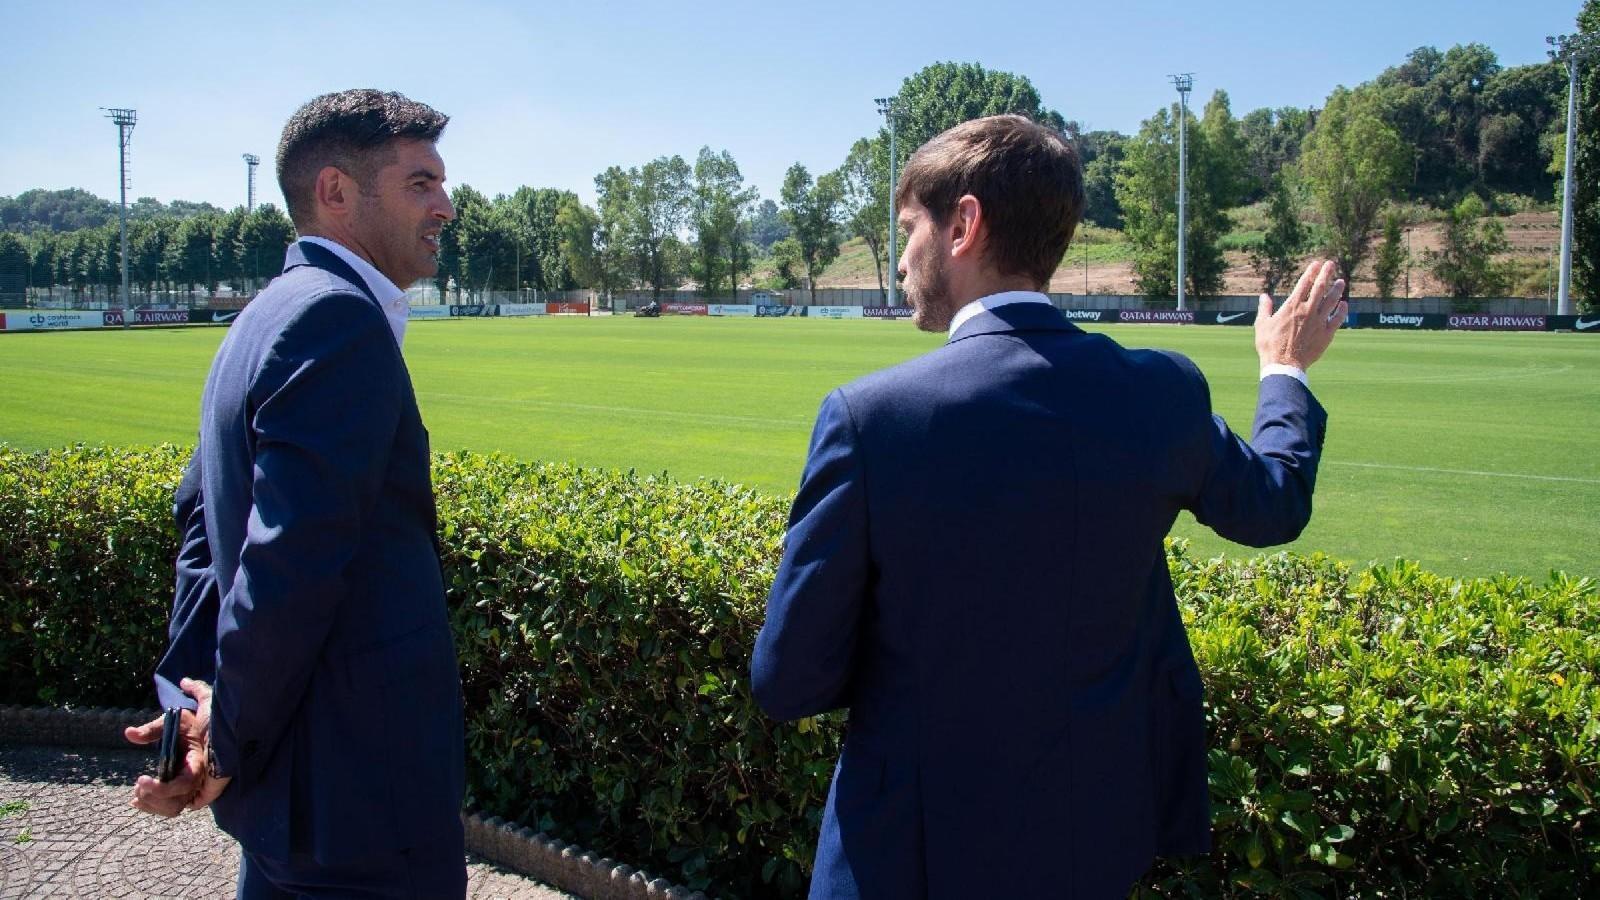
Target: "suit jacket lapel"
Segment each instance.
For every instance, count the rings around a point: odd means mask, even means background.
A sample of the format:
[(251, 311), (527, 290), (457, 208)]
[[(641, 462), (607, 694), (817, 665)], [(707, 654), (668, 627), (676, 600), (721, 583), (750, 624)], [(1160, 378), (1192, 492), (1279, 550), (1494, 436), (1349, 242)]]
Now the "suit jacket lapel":
[(1041, 303), (1023, 302), (1008, 304), (984, 311), (974, 316), (962, 325), (950, 339), (950, 344), (976, 335), (1030, 331), (1053, 331), (1080, 332), (1079, 328), (1067, 320), (1052, 306)]
[(365, 281), (353, 268), (336, 254), (317, 244), (305, 241), (296, 241), (287, 249), (284, 269), (285, 273), (298, 266), (308, 266), (324, 270), (348, 282), (377, 306), (378, 301)]

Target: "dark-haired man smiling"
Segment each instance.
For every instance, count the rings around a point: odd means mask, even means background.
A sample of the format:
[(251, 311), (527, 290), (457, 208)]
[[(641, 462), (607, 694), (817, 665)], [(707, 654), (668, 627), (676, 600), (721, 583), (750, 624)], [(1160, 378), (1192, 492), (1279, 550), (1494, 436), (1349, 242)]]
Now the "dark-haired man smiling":
[[(190, 751), (181, 775), (169, 783), (140, 778), (132, 803), (145, 811), (169, 816), (206, 806), (244, 849), (237, 894), (248, 900), (296, 896), (461, 897), (466, 889), (461, 819), (464, 749), (460, 687), (437, 555), (428, 443), (401, 354), (407, 311), (404, 288), (436, 271), (439, 232), (454, 215), (436, 143), (448, 117), (398, 94), (354, 89), (318, 97), (298, 110), (285, 127), (278, 151), (278, 180), (301, 239), (288, 250), (284, 272), (239, 314), (217, 354), (203, 393), (198, 449), (177, 511), (184, 536), (171, 645), (156, 674), (164, 704), (191, 706), (181, 726)], [(128, 730), (129, 739), (144, 744), (160, 737), (161, 721)]]

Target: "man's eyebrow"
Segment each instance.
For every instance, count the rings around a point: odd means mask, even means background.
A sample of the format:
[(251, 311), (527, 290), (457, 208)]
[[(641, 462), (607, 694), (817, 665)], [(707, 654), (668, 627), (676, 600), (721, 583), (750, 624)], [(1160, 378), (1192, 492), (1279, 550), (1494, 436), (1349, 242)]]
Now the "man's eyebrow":
[(419, 168), (407, 176), (407, 180), (418, 178), (423, 178), (435, 181), (443, 181), (442, 177), (429, 169)]

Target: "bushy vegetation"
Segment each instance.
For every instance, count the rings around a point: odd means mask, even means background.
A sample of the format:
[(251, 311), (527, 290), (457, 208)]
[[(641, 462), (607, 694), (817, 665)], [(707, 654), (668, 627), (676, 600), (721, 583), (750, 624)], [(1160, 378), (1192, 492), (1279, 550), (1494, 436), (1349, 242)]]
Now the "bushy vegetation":
[[(1600, 778), (1600, 593), (1592, 581), (1553, 574), (1542, 585), (1523, 579), (1452, 581), (1401, 563), (1356, 572), (1326, 558), (1279, 555), (1243, 562), (1193, 560), (1181, 544), (1168, 560), (1207, 689), (1216, 849), (1209, 857), (1161, 864), (1139, 889), (1147, 896), (1581, 896), (1600, 883), (1600, 841), (1593, 790)], [(786, 502), (741, 488), (460, 453), (435, 458), (445, 570), (467, 701), (470, 802), (726, 896), (796, 896), (801, 892), (844, 719), (834, 716), (782, 725), (765, 720), (747, 693), (747, 661), (779, 552)], [(149, 703), (148, 672), (161, 648), (175, 536), (166, 510), (187, 452), (168, 447), (137, 451), (78, 448), (39, 454), (0, 448), (0, 702), (132, 705)]]

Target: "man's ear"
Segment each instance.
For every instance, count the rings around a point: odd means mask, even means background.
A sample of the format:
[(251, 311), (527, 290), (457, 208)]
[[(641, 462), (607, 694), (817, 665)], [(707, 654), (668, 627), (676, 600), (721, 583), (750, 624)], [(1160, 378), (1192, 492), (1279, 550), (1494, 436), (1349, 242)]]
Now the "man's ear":
[(980, 202), (975, 196), (968, 194), (959, 198), (952, 216), (951, 255), (956, 258), (981, 253), (981, 248), (986, 228), (986, 224)]
[(319, 214), (326, 213), (338, 217), (347, 213), (359, 193), (359, 186), (350, 176), (335, 166), (325, 166), (319, 172), (315, 181), (314, 190)]

